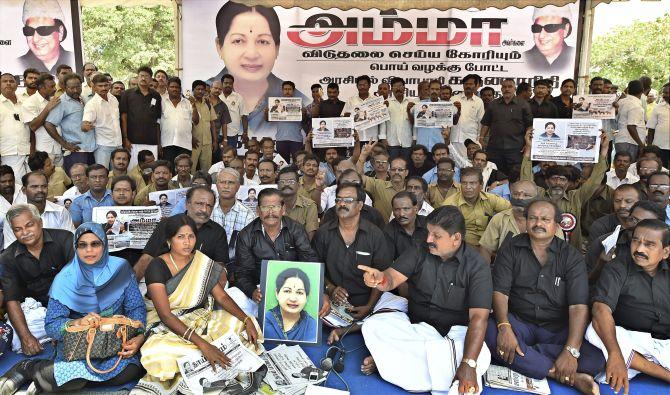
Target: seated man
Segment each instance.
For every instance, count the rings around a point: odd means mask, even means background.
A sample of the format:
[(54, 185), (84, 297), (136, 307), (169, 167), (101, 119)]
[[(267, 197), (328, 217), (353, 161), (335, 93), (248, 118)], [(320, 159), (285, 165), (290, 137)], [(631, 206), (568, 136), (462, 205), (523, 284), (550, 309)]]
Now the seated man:
[(63, 193), (63, 199), (68, 198), (72, 200), (77, 197), (86, 193), (89, 189), (89, 183), (86, 174), (87, 165), (82, 163), (74, 163), (70, 168), (70, 177), (74, 185), (68, 189)]
[[(137, 191), (137, 187), (134, 179), (127, 175), (115, 176), (111, 181), (111, 190), (113, 201), (113, 206), (132, 206), (133, 201)], [(126, 259), (131, 265), (135, 265), (137, 261), (141, 258), (142, 250), (135, 248), (125, 248), (121, 250), (110, 252), (111, 255)], [(125, 231), (134, 231), (133, 227), (131, 226)]]
[(153, 170), (150, 183), (145, 187), (139, 190), (134, 201), (134, 205), (140, 206), (143, 205), (154, 205), (158, 202), (149, 201), (149, 195), (151, 192), (164, 191), (175, 189), (173, 185), (170, 182), (172, 175), (172, 169), (171, 171), (172, 164), (163, 160), (158, 160), (152, 163)]
[(106, 186), (111, 189), (111, 180), (115, 177), (123, 175), (127, 175), (134, 179), (138, 190), (142, 190), (146, 185), (142, 176), (141, 169), (147, 159), (147, 153), (151, 154), (148, 158), (154, 158), (152, 152), (147, 150), (139, 151), (138, 158), (140, 165), (135, 166), (132, 171), (128, 172), (128, 168), (131, 156), (130, 152), (124, 148), (119, 148), (112, 151), (111, 156), (110, 155), (112, 168), (110, 171), (108, 177), (110, 183)]
[(48, 178), (48, 191), (47, 200), (54, 202), (56, 196), (63, 196), (65, 191), (72, 185), (72, 180), (68, 177), (63, 168), (59, 166), (55, 166), (53, 161), (49, 155), (43, 151), (37, 151), (28, 158), (28, 165), (31, 171), (42, 171)]
[(394, 217), (384, 229), (384, 231), (394, 251), (393, 259), (396, 259), (406, 251), (411, 248), (423, 245), (427, 239), (426, 217), (418, 214), (418, 203), (415, 195), (408, 191), (401, 191), (396, 194), (392, 200), (393, 213)]
[[(207, 172), (202, 170), (198, 170), (193, 174), (192, 178), (191, 187), (196, 186), (205, 186), (212, 187), (212, 175)], [(186, 197), (182, 196), (172, 208), (169, 216), (172, 216), (186, 212)], [(227, 234), (229, 238), (230, 237), (227, 230)]]
[(657, 203), (666, 210), (666, 218), (665, 220), (666, 224), (670, 225), (670, 173), (666, 172), (658, 172), (650, 175), (647, 180), (647, 190), (649, 199)]
[(445, 199), (457, 193), (459, 186), (454, 180), (455, 172), (455, 163), (450, 157), (445, 157), (437, 160), (436, 171), (436, 181), (428, 186), (428, 199), (430, 204), (435, 208), (441, 207)]
[(280, 191), (274, 188), (265, 188), (258, 195), (257, 217), (240, 232), (237, 240), (235, 265), (232, 269), (234, 287), (227, 289), (228, 293), (235, 301), (242, 310), (253, 317), (257, 316), (258, 303), (263, 299), (260, 289), (261, 264), (262, 260), (279, 260), (313, 262), (319, 262), (318, 258), (312, 249), (305, 228), (292, 219), (285, 215), (285, 209)]
[(612, 213), (601, 217), (597, 219), (590, 225), (589, 234), (589, 243), (592, 243), (603, 235), (608, 234), (615, 230), (616, 226), (624, 223), (625, 218), (629, 217), (631, 208), (637, 202), (644, 199), (644, 195), (640, 190), (629, 184), (621, 184), (614, 190), (612, 202), (613, 209)]
[(70, 210), (75, 227), (77, 227), (82, 223), (92, 221), (92, 216), (93, 208), (113, 205), (111, 193), (107, 188), (109, 174), (107, 168), (100, 164), (92, 164), (86, 170), (86, 174), (89, 184), (89, 189), (87, 192), (73, 200)]
[(37, 208), (32, 204), (15, 204), (7, 211), (6, 218), (16, 240), (0, 256), (0, 265), (3, 269), (1, 281), (8, 316), (23, 353), (30, 356), (41, 353), (42, 349), (37, 337), (45, 337), (44, 322), (38, 322), (24, 315), (21, 305), (27, 298), (32, 298), (41, 303), (43, 307), (47, 307), (51, 284), (56, 274), (74, 257), (73, 234), (69, 229), (43, 229), (43, 221)]
[(498, 251), (493, 270), (493, 315), (486, 331), (486, 342), (495, 362), (534, 379), (552, 378), (564, 384), (576, 387), (581, 392), (587, 394), (598, 393), (598, 387), (593, 378), (603, 367), (605, 362), (598, 349), (583, 340), (585, 330), (589, 320), (588, 309), (589, 292), (587, 275), (582, 256), (575, 248), (554, 236), (562, 215), (556, 204), (548, 200), (536, 200), (529, 204), (525, 212), (527, 233), (515, 236)]
[(629, 252), (621, 255), (604, 269), (593, 291), (592, 323), (586, 331), (586, 340), (599, 348), (605, 355), (607, 361), (603, 374), (598, 376), (599, 381), (608, 383), (617, 393), (623, 388), (625, 394), (629, 394), (629, 380), (642, 373), (670, 382), (670, 273), (668, 266), (668, 259), (670, 255), (670, 228), (660, 220), (647, 219), (638, 223), (634, 231)]
[(307, 232), (309, 239), (311, 240), (319, 226), (318, 211), (316, 203), (299, 192), (300, 185), (298, 175), (298, 168), (294, 165), (290, 165), (280, 170), (277, 179), (277, 184), (281, 194), (286, 215), (297, 222), (304, 227)]
[(366, 346), (372, 355), (364, 359), (361, 369), (366, 375), (378, 370), (382, 378), (408, 391), (442, 393), (449, 391), (471, 394), (482, 392), (481, 377), (490, 365), (490, 353), (483, 343), (491, 302), (492, 287), (490, 268), (477, 252), (464, 242), (465, 220), (459, 210), (452, 206), (444, 206), (437, 209), (427, 217), (428, 236), (426, 245), (410, 249), (394, 262), (391, 267), (382, 272), (375, 268), (363, 265), (357, 267), (363, 271), (364, 284), (378, 292), (391, 291), (405, 282), (409, 289), (409, 313), (394, 311), (375, 314), (365, 320), (362, 330)]

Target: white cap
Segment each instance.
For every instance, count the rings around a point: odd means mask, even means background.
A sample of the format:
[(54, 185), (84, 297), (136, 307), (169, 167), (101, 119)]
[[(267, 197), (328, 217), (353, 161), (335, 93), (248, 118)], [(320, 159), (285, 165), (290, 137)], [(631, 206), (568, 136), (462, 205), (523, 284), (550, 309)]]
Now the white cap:
[(64, 15), (60, 6), (58, 0), (25, 0), (23, 8), (23, 13), (22, 17), (24, 25), (29, 18), (38, 17), (45, 17), (64, 21)]
[(656, 98), (658, 97), (658, 91), (654, 89), (651, 89), (648, 94), (647, 97), (651, 97)]
[(568, 5), (560, 7), (553, 5), (548, 5), (540, 8), (536, 7), (533, 14), (533, 21), (540, 17), (545, 16), (556, 16), (565, 18), (570, 20), (572, 16), (570, 9)]

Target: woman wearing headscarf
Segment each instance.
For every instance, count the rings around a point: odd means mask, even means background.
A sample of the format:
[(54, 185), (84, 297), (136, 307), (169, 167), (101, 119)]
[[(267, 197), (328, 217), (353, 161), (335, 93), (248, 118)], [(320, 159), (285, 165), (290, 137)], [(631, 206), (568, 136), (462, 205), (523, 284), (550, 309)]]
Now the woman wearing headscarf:
[[(100, 374), (93, 371), (88, 367), (86, 360), (67, 361), (64, 354), (63, 343), (66, 327), (96, 323), (103, 317), (122, 315), (145, 324), (146, 320), (146, 309), (130, 264), (124, 259), (109, 255), (107, 238), (101, 224), (88, 222), (79, 226), (75, 232), (74, 243), (76, 253), (72, 261), (67, 264), (55, 278), (50, 291), (50, 297), (45, 322), (47, 335), (58, 342), (55, 360), (40, 360), (36, 362), (33, 379), (34, 387), (32, 392), (67, 392), (79, 390), (88, 384), (111, 386), (124, 384), (139, 378), (142, 372), (138, 352), (144, 341), (144, 335), (141, 334), (127, 340), (120, 352), (121, 359), (117, 367), (108, 373)], [(119, 358), (114, 356), (103, 360), (97, 359), (93, 362), (97, 370), (104, 371), (112, 367)]]
[[(245, 314), (218, 283), (223, 267), (195, 249), (197, 226), (185, 213), (167, 218), (165, 229), (166, 242), (163, 253), (151, 261), (145, 274), (147, 289), (147, 340), (142, 348), (141, 362), (147, 373), (136, 388), (155, 394), (174, 394), (185, 391), (177, 360), (183, 356), (199, 351), (216, 370), (230, 366), (230, 358), (210, 343), (227, 334), (238, 334), (243, 345), (259, 354), (257, 343), (263, 339), (255, 319)], [(214, 311), (214, 302), (224, 308)]]

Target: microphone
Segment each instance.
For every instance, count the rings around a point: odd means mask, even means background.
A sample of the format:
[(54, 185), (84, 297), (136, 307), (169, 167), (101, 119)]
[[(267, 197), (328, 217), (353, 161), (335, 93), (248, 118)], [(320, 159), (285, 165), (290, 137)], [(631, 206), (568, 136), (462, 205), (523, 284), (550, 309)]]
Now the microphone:
[(330, 347), (327, 351), (326, 356), (321, 360), (320, 365), (321, 369), (325, 371), (329, 371), (332, 370), (335, 365), (334, 361), (337, 355), (339, 349), (336, 347)]

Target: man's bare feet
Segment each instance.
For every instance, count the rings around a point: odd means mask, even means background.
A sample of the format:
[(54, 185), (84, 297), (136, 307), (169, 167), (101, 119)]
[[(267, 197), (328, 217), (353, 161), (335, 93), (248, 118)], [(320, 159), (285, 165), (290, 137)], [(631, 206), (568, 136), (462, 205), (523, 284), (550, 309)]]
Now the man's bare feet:
[(584, 373), (576, 373), (574, 381), (574, 387), (582, 393), (589, 395), (600, 395), (599, 389), (599, 385), (595, 381), (592, 376)]
[(377, 368), (374, 360), (372, 356), (367, 356), (369, 357), (364, 358), (363, 362), (361, 366), (361, 372), (366, 375), (370, 375), (375, 373), (377, 372)]

